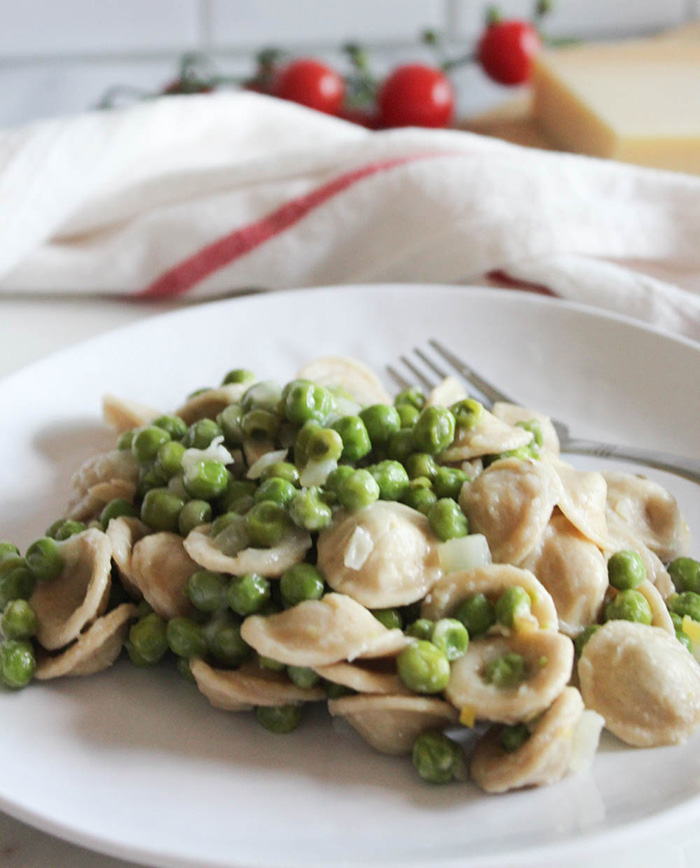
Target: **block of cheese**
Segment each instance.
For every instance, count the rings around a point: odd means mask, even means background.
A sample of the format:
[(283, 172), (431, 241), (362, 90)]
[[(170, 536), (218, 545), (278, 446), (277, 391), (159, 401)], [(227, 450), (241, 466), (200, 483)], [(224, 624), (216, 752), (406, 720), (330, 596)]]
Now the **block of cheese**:
[(534, 80), (533, 110), (536, 121), (543, 131), (558, 147), (575, 152), (616, 159), (642, 165), (700, 174), (700, 41), (691, 40), (649, 39), (617, 43), (578, 45), (546, 53), (537, 64)]

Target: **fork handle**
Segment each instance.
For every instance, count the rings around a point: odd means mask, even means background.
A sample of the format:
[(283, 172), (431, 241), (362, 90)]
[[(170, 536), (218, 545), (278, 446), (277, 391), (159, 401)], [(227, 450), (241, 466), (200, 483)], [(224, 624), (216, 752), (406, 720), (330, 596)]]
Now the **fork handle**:
[(700, 461), (691, 458), (640, 448), (628, 446), (623, 446), (588, 440), (571, 439), (561, 443), (561, 452), (589, 455), (598, 457), (628, 460), (647, 466), (666, 471), (694, 482), (700, 484)]

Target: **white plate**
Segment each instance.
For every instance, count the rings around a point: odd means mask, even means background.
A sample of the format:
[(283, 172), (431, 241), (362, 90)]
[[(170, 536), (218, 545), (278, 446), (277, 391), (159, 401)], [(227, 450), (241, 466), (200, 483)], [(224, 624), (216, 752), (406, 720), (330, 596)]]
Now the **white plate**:
[[(101, 676), (56, 682), (1, 696), (0, 808), (47, 831), (95, 849), (159, 866), (281, 868), (399, 865), (446, 866), (518, 865), (579, 857), (633, 833), (635, 841), (673, 821), (700, 813), (700, 740), (683, 747), (636, 751), (606, 740), (592, 771), (550, 788), (489, 798), (467, 785), (432, 788), (417, 781), (409, 761), (378, 756), (352, 733), (335, 730), (320, 712), (297, 732), (280, 738), (262, 731), (251, 718), (218, 712), (170, 671), (140, 671), (122, 663)], [(301, 291), (250, 297), (193, 308), (151, 320), (93, 340), (35, 364), (0, 383), (2, 478), (0, 537), (28, 544), (61, 511), (66, 480), (81, 458), (106, 444), (99, 417), (100, 397), (106, 390), (165, 408), (174, 408), (185, 393), (217, 380), (231, 367), (245, 365), (265, 376), (289, 379), (299, 364), (323, 353), (349, 353), (379, 368), (434, 335), (465, 354), (482, 371), (529, 406), (558, 414), (571, 421), (574, 431), (700, 457), (700, 351), (698, 347), (609, 316), (538, 297), (502, 291), (415, 286)], [(700, 528), (698, 487), (662, 474), (653, 474), (675, 492), (693, 527)]]

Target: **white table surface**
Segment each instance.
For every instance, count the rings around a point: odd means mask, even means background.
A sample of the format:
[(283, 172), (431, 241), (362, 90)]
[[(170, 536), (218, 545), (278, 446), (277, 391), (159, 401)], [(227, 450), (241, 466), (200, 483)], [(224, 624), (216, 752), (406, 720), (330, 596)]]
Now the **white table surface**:
[[(5, 375), (47, 354), (87, 338), (174, 308), (174, 303), (137, 303), (113, 299), (57, 299), (36, 296), (28, 298), (0, 298), (0, 377)], [(97, 854), (54, 838), (0, 813), (0, 868), (137, 868), (136, 864)], [(660, 839), (645, 837), (642, 843), (615, 850), (558, 868), (681, 868), (700, 868), (700, 832), (696, 823), (681, 827)]]

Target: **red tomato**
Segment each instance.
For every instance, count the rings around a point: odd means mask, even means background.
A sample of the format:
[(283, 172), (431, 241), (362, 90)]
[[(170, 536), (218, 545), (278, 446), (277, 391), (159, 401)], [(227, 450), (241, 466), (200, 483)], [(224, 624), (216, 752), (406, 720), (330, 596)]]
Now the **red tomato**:
[(343, 119), (369, 129), (376, 129), (378, 125), (378, 119), (375, 113), (369, 109), (359, 108), (346, 108), (342, 109), (339, 116)]
[(480, 64), (487, 75), (496, 82), (507, 85), (514, 85), (526, 82), (531, 78), (535, 58), (541, 48), (541, 41), (538, 32), (530, 22), (518, 20), (506, 20), (489, 26), (480, 40), (477, 53)]
[(451, 83), (442, 70), (419, 63), (402, 65), (395, 69), (382, 84), (378, 97), (378, 104), (381, 123), (386, 127), (418, 126), (423, 127), (445, 127), (450, 123), (454, 109), (454, 94)]
[(343, 79), (334, 69), (314, 59), (299, 59), (288, 64), (277, 75), (273, 88), (273, 94), (278, 97), (292, 101), (328, 114), (338, 114), (344, 98), (345, 87)]

